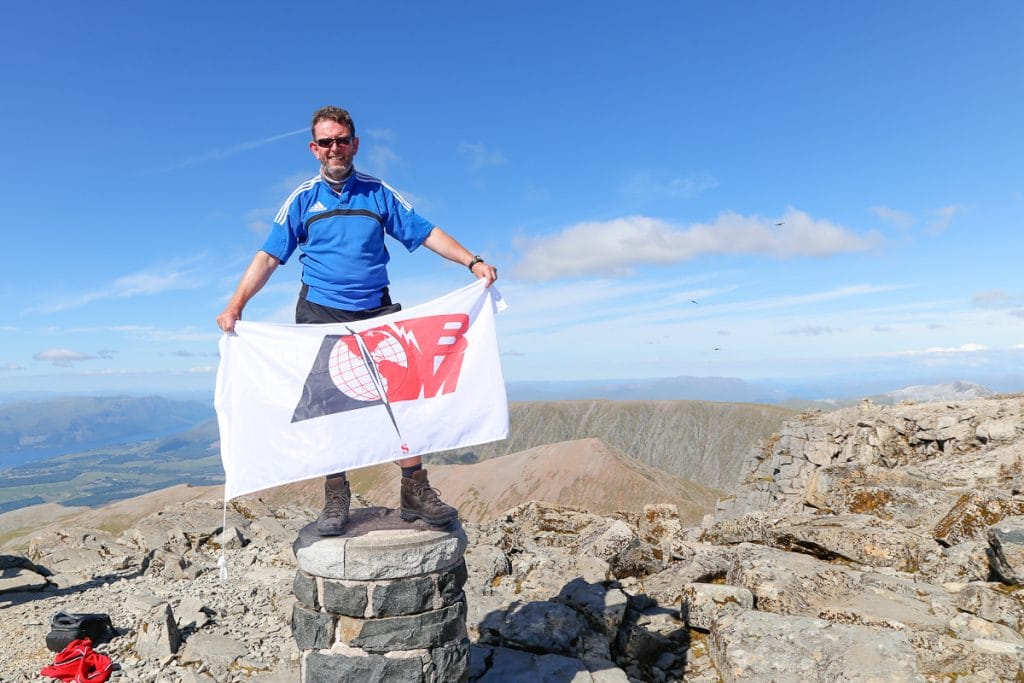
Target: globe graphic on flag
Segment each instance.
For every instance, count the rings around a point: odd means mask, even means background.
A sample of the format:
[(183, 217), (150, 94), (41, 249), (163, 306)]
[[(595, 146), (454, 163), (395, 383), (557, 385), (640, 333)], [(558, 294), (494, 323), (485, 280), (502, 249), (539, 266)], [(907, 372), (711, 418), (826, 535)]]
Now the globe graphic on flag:
[[(355, 338), (351, 336), (344, 336), (337, 341), (331, 351), (329, 365), (330, 376), (337, 389), (354, 399), (367, 401), (378, 400), (382, 398), (364, 361)], [(390, 380), (400, 382), (408, 368), (408, 358), (402, 344), (395, 336), (384, 330), (370, 330), (359, 334), (376, 365), (385, 394), (388, 390)]]

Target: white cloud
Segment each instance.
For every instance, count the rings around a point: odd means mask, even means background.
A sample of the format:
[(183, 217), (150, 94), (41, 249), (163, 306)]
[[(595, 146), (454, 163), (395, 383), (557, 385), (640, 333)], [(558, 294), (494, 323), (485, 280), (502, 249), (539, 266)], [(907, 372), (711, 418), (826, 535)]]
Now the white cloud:
[(679, 226), (657, 218), (634, 216), (607, 221), (578, 223), (555, 235), (518, 240), (524, 254), (516, 270), (516, 276), (530, 280), (541, 280), (584, 275), (620, 275), (629, 273), (634, 266), (645, 264), (671, 264), (687, 261), (704, 254), (757, 254), (781, 258), (796, 257), (823, 257), (846, 252), (867, 250), (880, 239), (875, 233), (860, 235), (830, 221), (813, 219), (805, 213), (789, 207), (781, 218), (771, 219), (728, 212), (720, 215), (714, 223)]
[(965, 205), (956, 204), (943, 207), (929, 212), (936, 218), (926, 227), (926, 232), (930, 234), (936, 234), (945, 231), (949, 226), (954, 218), (968, 209)]
[(869, 210), (881, 219), (902, 229), (908, 229), (915, 223), (915, 218), (910, 213), (885, 206), (872, 206)]
[(66, 349), (60, 349), (56, 348), (42, 351), (35, 354), (32, 359), (39, 361), (51, 361), (53, 365), (61, 367), (70, 367), (74, 362), (90, 360), (95, 360), (98, 356)]
[(983, 345), (975, 343), (967, 343), (957, 347), (930, 347), (925, 350), (925, 353), (966, 353), (982, 351), (986, 350), (988, 348)]
[(974, 353), (987, 351), (988, 347), (975, 343), (966, 343), (957, 347), (929, 347), (922, 350), (911, 350), (900, 352), (894, 355), (911, 356), (940, 355)]
[(461, 155), (467, 157), (473, 170), (479, 170), (486, 167), (504, 165), (506, 160), (502, 152), (495, 150), (491, 150), (481, 143), (474, 143), (462, 142), (457, 145), (456, 151)]
[(0, 365), (0, 372), (9, 371), (14, 371), (21, 370), (25, 369), (24, 366), (14, 363), (8, 363)]

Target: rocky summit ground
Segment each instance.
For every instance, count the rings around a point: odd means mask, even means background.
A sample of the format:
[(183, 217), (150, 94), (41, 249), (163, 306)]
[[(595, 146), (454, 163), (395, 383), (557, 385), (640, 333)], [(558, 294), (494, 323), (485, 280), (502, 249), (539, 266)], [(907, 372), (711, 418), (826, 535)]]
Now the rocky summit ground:
[[(1024, 396), (1007, 396), (968, 401), (878, 406), (869, 402), (835, 412), (801, 414), (751, 451), (738, 492), (698, 525), (686, 525), (673, 505), (652, 504), (640, 512), (598, 515), (579, 508), (530, 501), (488, 521), (464, 524), (469, 537), (467, 594), (472, 681), (1022, 681), (1024, 671)], [(114, 681), (296, 681), (298, 655), (289, 633), (295, 565), (290, 542), (315, 511), (251, 497), (230, 504), (226, 528), (227, 582), (217, 577), (223, 511), (218, 501), (196, 497), (140, 519), (125, 530), (55, 529), (2, 551), (0, 681), (39, 681), (38, 670), (53, 659), (43, 643), (54, 610), (110, 613), (117, 635), (97, 648), (119, 664)]]

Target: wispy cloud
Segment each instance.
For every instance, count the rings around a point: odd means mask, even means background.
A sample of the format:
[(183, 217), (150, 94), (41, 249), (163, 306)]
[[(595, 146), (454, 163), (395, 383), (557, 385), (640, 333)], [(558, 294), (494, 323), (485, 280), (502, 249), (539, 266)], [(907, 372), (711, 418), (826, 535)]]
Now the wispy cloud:
[(34, 360), (51, 362), (54, 366), (65, 367), (71, 367), (75, 362), (91, 360), (95, 360), (99, 356), (75, 351), (69, 349), (55, 348), (46, 350), (36, 353), (33, 357)]
[(829, 326), (806, 326), (783, 331), (781, 334), (801, 336), (817, 336), (837, 334), (843, 331), (838, 328), (833, 328)]
[(673, 264), (687, 261), (704, 254), (756, 254), (778, 258), (801, 257), (824, 257), (842, 253), (867, 250), (882, 240), (877, 233), (858, 234), (832, 222), (813, 218), (801, 211), (789, 207), (783, 216), (773, 219), (727, 212), (720, 215), (714, 223), (680, 226), (657, 218), (634, 216), (607, 221), (578, 223), (554, 235), (535, 238), (522, 238), (517, 242), (524, 254), (516, 269), (516, 276), (530, 281), (587, 275), (613, 276), (627, 274), (636, 266), (643, 264)]
[(1010, 293), (1001, 289), (995, 289), (978, 292), (972, 295), (972, 303), (975, 307), (989, 309), (1001, 309), (1016, 308), (1024, 306), (1024, 293)]
[(248, 229), (255, 234), (260, 235), (264, 235), (269, 232), (273, 218), (276, 212), (276, 209), (266, 208), (258, 208), (248, 210), (245, 215), (245, 224)]
[(397, 139), (397, 134), (392, 129), (386, 128), (366, 128), (360, 135), (361, 138), (370, 138), (376, 141), (394, 143)]
[(781, 296), (763, 299), (757, 299), (718, 306), (716, 310), (723, 312), (739, 312), (784, 309), (815, 304), (823, 302), (876, 294), (905, 289), (903, 285), (849, 285), (805, 294)]
[(491, 150), (481, 143), (460, 142), (457, 146), (456, 151), (468, 159), (473, 170), (480, 170), (487, 167), (504, 165), (506, 160), (502, 152), (495, 150)]
[(296, 130), (234, 145), (227, 147), (215, 149), (159, 168), (144, 171), (143, 174), (148, 174), (166, 172), (200, 164), (211, 161), (221, 160), (274, 142), (304, 133), (308, 133), (309, 129), (304, 127)]
[(11, 371), (16, 371), (25, 369), (25, 367), (21, 365), (14, 363), (7, 363), (5, 364), (0, 364), (0, 372)]
[[(378, 144), (369, 148), (365, 153), (360, 155), (362, 160), (366, 160), (365, 168), (372, 174), (382, 177), (389, 175), (390, 171), (400, 160), (399, 156), (392, 147)], [(358, 166), (364, 166), (360, 162)]]
[(169, 341), (214, 342), (220, 338), (221, 332), (213, 330), (204, 330), (192, 327), (180, 329), (166, 329), (147, 326), (114, 326), (111, 330), (126, 333), (135, 337), (151, 341), (165, 342)]
[(690, 173), (668, 177), (660, 177), (647, 173), (632, 175), (620, 188), (620, 192), (643, 201), (659, 199), (691, 199), (720, 185), (716, 179), (708, 173)]
[(954, 218), (958, 215), (966, 211), (968, 207), (960, 204), (956, 204), (943, 207), (929, 212), (935, 217), (925, 230), (929, 234), (937, 234), (947, 230)]
[(915, 222), (914, 216), (908, 212), (880, 205), (871, 207), (869, 210), (884, 221), (903, 229), (908, 229), (912, 227)]
[(65, 297), (58, 301), (29, 309), (26, 313), (54, 313), (82, 306), (94, 301), (108, 299), (119, 299), (153, 295), (172, 290), (194, 289), (203, 285), (205, 279), (194, 266), (204, 259), (204, 254), (156, 266), (119, 277), (102, 288), (74, 296)]

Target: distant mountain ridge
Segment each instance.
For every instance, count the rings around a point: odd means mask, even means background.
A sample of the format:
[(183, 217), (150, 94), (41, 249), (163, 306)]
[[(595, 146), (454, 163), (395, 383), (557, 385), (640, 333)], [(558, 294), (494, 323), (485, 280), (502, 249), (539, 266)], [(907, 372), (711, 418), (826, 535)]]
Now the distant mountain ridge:
[(33, 461), (0, 471), (0, 513), (42, 503), (60, 503), (71, 506), (95, 506), (180, 484), (206, 485), (223, 483), (223, 470), (219, 454), (219, 435), (216, 419), (210, 418), (188, 429), (174, 430), (172, 434), (160, 438), (114, 444)]
[(915, 385), (884, 393), (880, 397), (873, 399), (880, 403), (897, 403), (907, 400), (926, 402), (946, 400), (967, 400), (992, 397), (997, 394), (980, 384), (964, 381), (956, 381), (956, 382), (932, 385)]
[[(595, 438), (546, 445), (468, 465), (433, 465), (429, 467), (430, 484), (441, 491), (445, 501), (457, 507), (463, 519), (476, 522), (488, 520), (510, 508), (535, 500), (578, 507), (597, 514), (609, 514), (619, 511), (641, 512), (644, 506), (654, 501), (677, 505), (680, 517), (693, 524), (712, 511), (724, 492), (670, 474), (632, 458)], [(388, 463), (349, 472), (353, 491), (378, 505), (399, 506), (400, 468)], [(323, 481), (318, 478), (271, 489), (258, 495), (274, 504), (297, 500), (316, 507), (322, 499)]]
[(62, 397), (36, 401), (22, 401), (0, 405), (0, 468), (11, 467), (34, 460), (121, 443), (151, 439), (192, 428), (202, 421), (214, 418), (214, 411), (210, 405), (197, 401), (176, 401), (157, 396), (139, 397)]
[(596, 438), (636, 460), (683, 478), (718, 489), (729, 490), (738, 484), (743, 462), (752, 447), (761, 439), (769, 436), (798, 411), (779, 406), (698, 401), (537, 401), (512, 404), (510, 408), (510, 437), (503, 441), (427, 456), (430, 462), (467, 463), (522, 451), (547, 444), (590, 438)]
[(509, 399), (516, 402), (533, 401), (601, 399), (618, 400), (688, 400), (777, 404), (787, 398), (786, 392), (765, 383), (753, 383), (742, 379), (726, 377), (710, 377), (680, 376), (665, 378), (608, 380), (560, 381), (527, 381), (506, 383)]
[[(202, 485), (223, 483), (223, 471), (219, 457), (217, 424), (209, 405), (152, 398), (103, 397), (46, 400), (0, 406), (0, 414), (8, 416), (8, 444), (26, 433), (46, 436), (35, 443), (62, 444), (48, 458), (40, 448), (0, 459), (0, 513), (49, 502), (73, 506), (94, 506), (182, 483)], [(428, 462), (468, 463), (563, 441), (596, 438), (642, 463), (716, 489), (727, 489), (738, 481), (740, 462), (754, 442), (773, 432), (792, 411), (774, 406), (666, 401), (661, 402), (561, 401), (511, 405), (512, 437), (506, 441), (428, 457)], [(166, 433), (154, 439), (143, 433), (132, 440), (132, 431), (142, 431), (150, 418), (156, 427), (169, 427)], [(100, 434), (107, 443), (88, 448)], [(32, 461), (7, 465), (21, 456)], [(197, 424), (188, 423), (197, 417), (205, 418)]]

